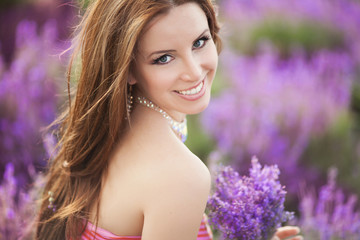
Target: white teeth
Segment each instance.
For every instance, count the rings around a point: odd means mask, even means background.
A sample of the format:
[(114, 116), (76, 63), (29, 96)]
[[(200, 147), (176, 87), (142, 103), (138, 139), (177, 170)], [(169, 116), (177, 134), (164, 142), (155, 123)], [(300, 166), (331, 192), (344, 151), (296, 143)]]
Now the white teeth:
[(202, 88), (202, 83), (200, 87), (200, 85), (196, 88), (196, 92), (200, 92), (200, 91)]
[(178, 91), (180, 94), (185, 95), (192, 95), (196, 94), (200, 92), (203, 86), (203, 82), (202, 82), (195, 88), (193, 88), (189, 90), (183, 91)]

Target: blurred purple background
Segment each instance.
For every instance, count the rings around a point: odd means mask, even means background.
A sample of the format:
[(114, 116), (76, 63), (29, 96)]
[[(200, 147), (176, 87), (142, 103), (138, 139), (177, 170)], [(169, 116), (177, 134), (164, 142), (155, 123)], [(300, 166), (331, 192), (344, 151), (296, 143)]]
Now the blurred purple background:
[[(229, 164), (242, 174), (247, 173), (254, 155), (258, 156), (260, 164), (277, 164), (280, 170), (280, 180), (287, 190), (286, 204), (288, 209), (296, 212), (297, 224), (303, 227), (305, 239), (360, 239), (359, 201), (360, 191), (360, 0), (223, 0), (218, 2), (224, 47), (220, 57), (218, 73), (214, 82), (213, 97), (208, 109), (198, 117), (189, 116), (189, 139), (187, 144), (192, 151), (203, 159), (211, 169), (218, 164)], [(0, 239), (17, 239), (23, 228), (25, 232), (28, 220), (32, 218), (36, 209), (33, 200), (37, 198), (43, 170), (56, 141), (55, 137), (43, 131), (55, 118), (65, 103), (66, 81), (65, 77), (68, 54), (60, 54), (69, 47), (69, 37), (82, 11), (77, 2), (54, 0), (11, 1), (0, 2), (0, 177)]]

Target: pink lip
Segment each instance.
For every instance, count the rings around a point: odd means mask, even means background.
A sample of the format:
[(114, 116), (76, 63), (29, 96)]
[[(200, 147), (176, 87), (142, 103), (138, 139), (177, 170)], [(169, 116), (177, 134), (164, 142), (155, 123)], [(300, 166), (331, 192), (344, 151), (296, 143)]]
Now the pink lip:
[[(179, 93), (175, 91), (173, 92), (175, 93), (179, 96), (186, 100), (193, 101), (197, 100), (203, 96), (205, 94), (206, 88), (205, 83), (206, 85), (205, 78), (202, 82), (203, 82), (203, 86), (199, 93), (192, 95), (184, 95)], [(181, 91), (184, 91), (194, 88), (194, 87), (184, 90)], [(200, 84), (202, 83), (200, 81), (200, 83), (195, 86), (196, 87)]]

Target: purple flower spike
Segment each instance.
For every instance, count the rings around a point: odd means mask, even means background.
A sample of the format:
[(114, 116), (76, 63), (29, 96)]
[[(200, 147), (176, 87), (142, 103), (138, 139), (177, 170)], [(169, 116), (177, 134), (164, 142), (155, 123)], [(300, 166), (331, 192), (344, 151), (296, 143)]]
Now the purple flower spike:
[(328, 183), (319, 190), (318, 198), (312, 191), (307, 191), (301, 196), (300, 207), (300, 213), (301, 217), (299, 223), (306, 239), (331, 240), (341, 239), (352, 240), (356, 240), (360, 239), (360, 211), (355, 209), (357, 204), (357, 198), (354, 194), (346, 200), (343, 191), (336, 186), (336, 176), (337, 174), (336, 169), (329, 170)]
[(210, 224), (216, 229), (220, 231), (222, 238), (227, 239), (255, 240), (262, 239), (270, 239), (281, 224), (291, 218), (292, 214), (284, 210), (284, 204), (286, 192), (278, 180), (280, 172), (277, 166), (266, 166), (262, 167), (255, 157), (252, 160), (252, 166), (249, 172), (249, 177), (245, 176), (242, 177), (229, 166), (223, 167), (217, 172), (214, 194), (208, 199), (209, 220)]
[(230, 159), (229, 164), (242, 174), (247, 170), (250, 156), (256, 155), (268, 165), (277, 164), (282, 171), (281, 179), (286, 181), (289, 192), (295, 194), (298, 188), (298, 178), (305, 178), (311, 181), (316, 179), (318, 175), (315, 171), (303, 170), (299, 163), (302, 155), (312, 137), (326, 132), (339, 118), (347, 110), (350, 103), (352, 76), (351, 72), (352, 66), (351, 62), (346, 54), (323, 51), (316, 54), (310, 59), (301, 54), (294, 55), (286, 60), (279, 57), (274, 49), (268, 49), (254, 57), (239, 56), (230, 51), (222, 53), (224, 77), (231, 86), (212, 100), (209, 106), (202, 115), (202, 123), (206, 132), (216, 141), (218, 150), (226, 154)]
[[(62, 43), (56, 40), (57, 33), (57, 28), (55, 22), (51, 21), (47, 22), (38, 33), (36, 23), (24, 20), (20, 22), (17, 28), (15, 57), (9, 66), (3, 66), (0, 59), (0, 151), (1, 155), (0, 162), (0, 177), (5, 171), (4, 166), (10, 161), (13, 165), (13, 170), (18, 186), (25, 187), (27, 183), (31, 182), (31, 175), (28, 166), (33, 165), (39, 169), (43, 167), (50, 155), (54, 153), (53, 149), (55, 139), (51, 141), (50, 137), (46, 136), (47, 142), (43, 145), (42, 140), (44, 137), (42, 133), (42, 129), (47, 126), (54, 120), (56, 115), (57, 101), (61, 99), (56, 94), (61, 85), (65, 68), (59, 59), (60, 53), (65, 49)], [(46, 155), (46, 150), (51, 151)]]

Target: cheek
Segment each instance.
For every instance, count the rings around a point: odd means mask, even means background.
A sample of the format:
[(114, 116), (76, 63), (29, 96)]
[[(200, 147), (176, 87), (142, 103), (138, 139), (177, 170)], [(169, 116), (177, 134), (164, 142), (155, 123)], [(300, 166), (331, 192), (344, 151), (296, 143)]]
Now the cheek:
[(169, 72), (167, 68), (157, 67), (151, 67), (153, 68), (147, 70), (143, 80), (147, 83), (146, 84), (147, 91), (152, 92), (164, 90), (171, 88), (172, 83), (171, 79), (173, 78), (172, 76), (174, 73), (174, 71), (170, 71)]

